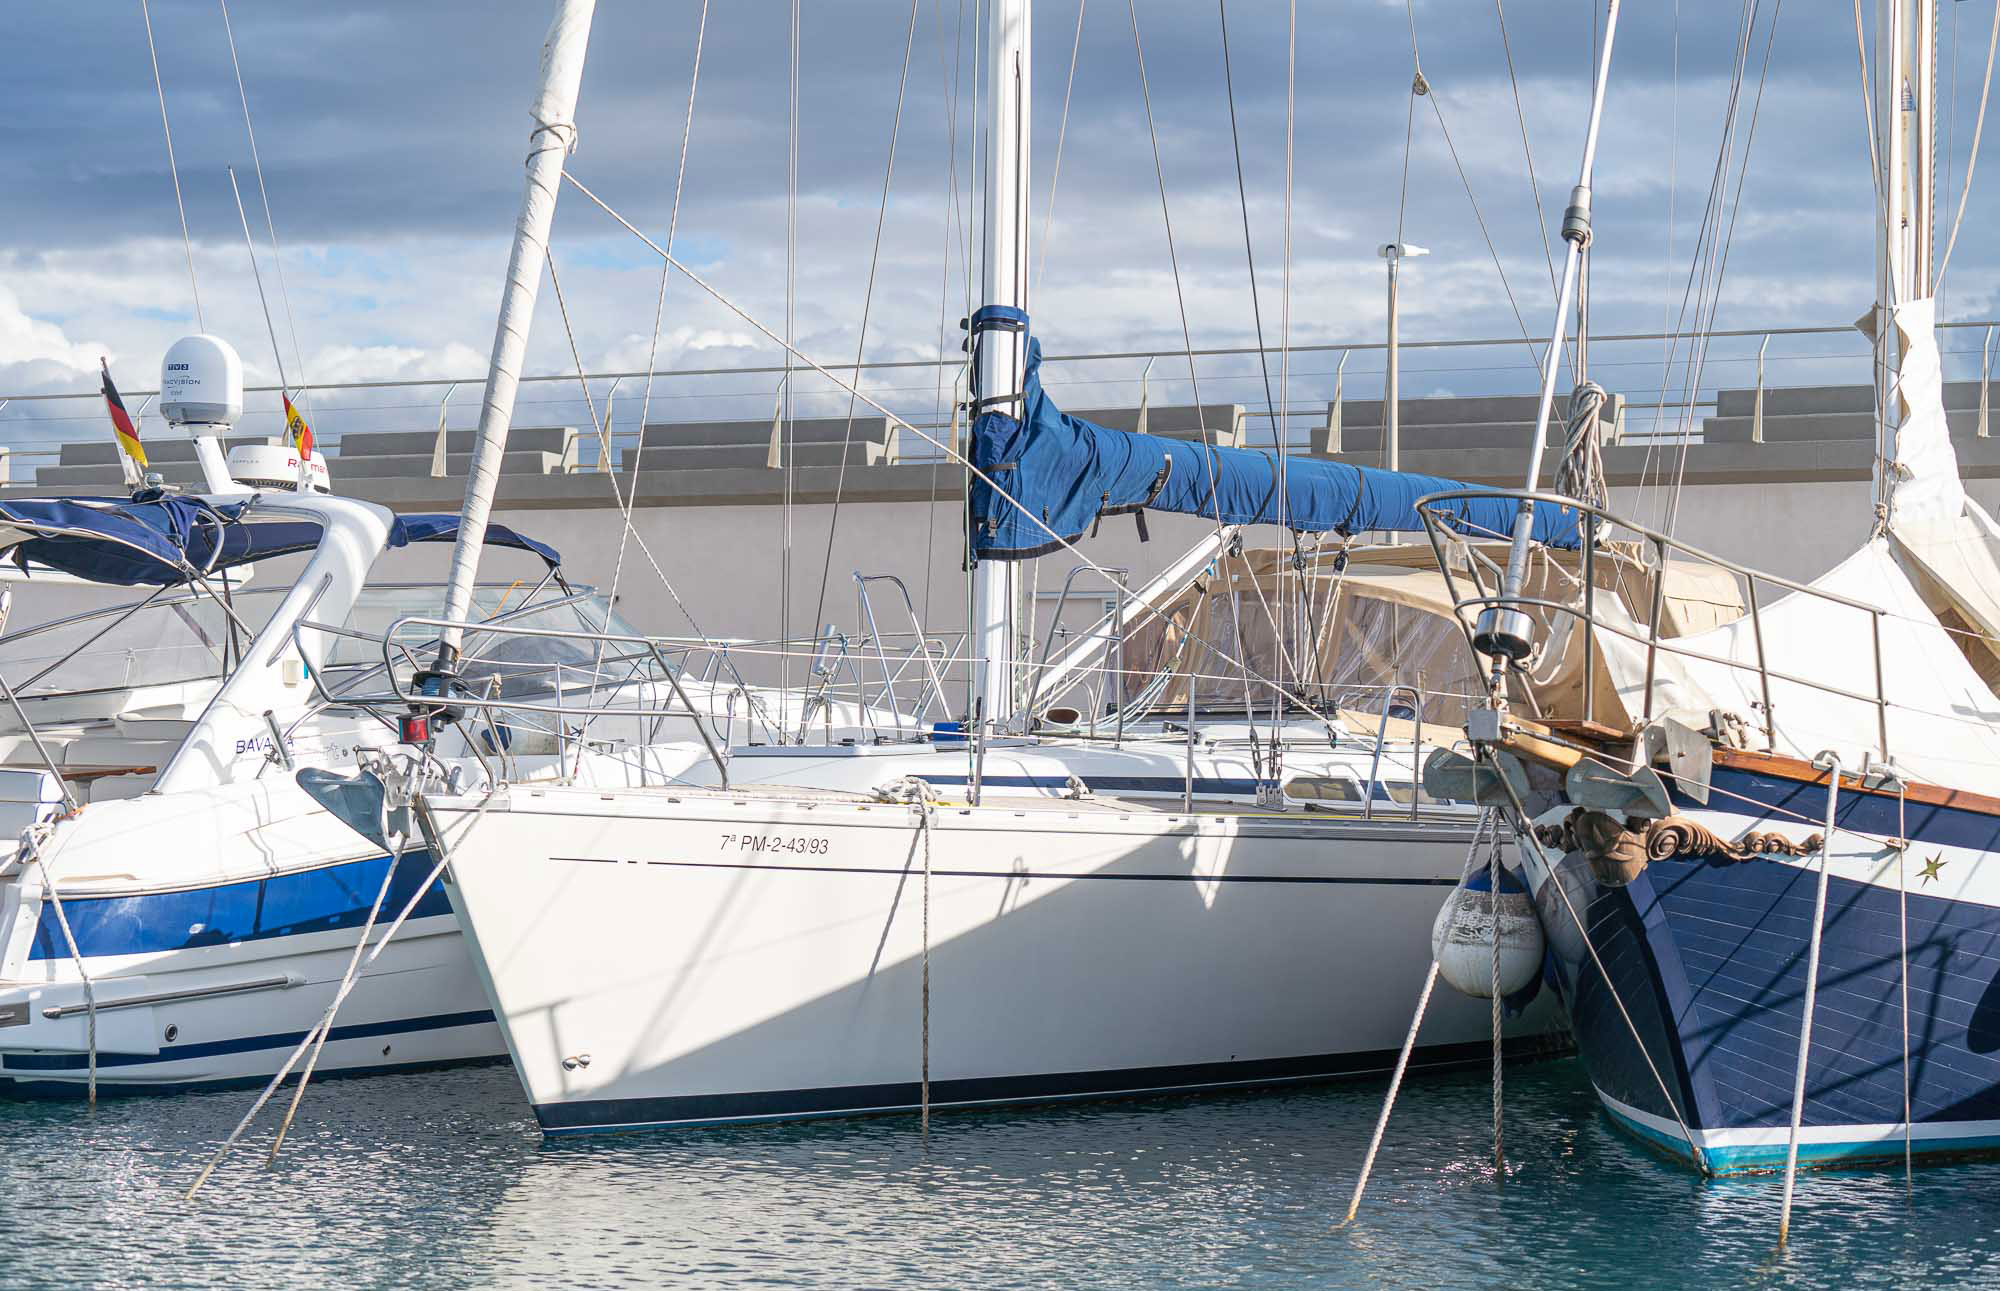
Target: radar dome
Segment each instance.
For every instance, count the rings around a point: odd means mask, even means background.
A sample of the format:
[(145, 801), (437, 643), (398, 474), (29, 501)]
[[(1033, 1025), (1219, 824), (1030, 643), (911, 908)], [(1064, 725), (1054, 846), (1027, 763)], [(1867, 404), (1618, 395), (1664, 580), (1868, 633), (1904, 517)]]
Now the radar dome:
[(240, 419), (243, 405), (243, 371), (240, 356), (228, 342), (214, 335), (200, 334), (177, 340), (167, 351), (162, 363), (160, 409), (169, 424), (233, 424)]

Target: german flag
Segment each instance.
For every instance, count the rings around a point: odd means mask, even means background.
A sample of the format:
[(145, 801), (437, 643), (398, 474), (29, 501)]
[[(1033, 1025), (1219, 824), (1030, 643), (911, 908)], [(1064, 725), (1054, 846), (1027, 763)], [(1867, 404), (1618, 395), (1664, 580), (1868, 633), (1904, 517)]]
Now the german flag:
[(283, 402), (287, 432), (302, 461), (310, 461), (313, 455), (315, 442), (312, 430), (295, 407), (287, 394), (281, 396)]
[(133, 421), (108, 371), (108, 361), (101, 358), (102, 378), (102, 390), (113, 425), (117, 441), (124, 454), (143, 470), (148, 464), (146, 454)]

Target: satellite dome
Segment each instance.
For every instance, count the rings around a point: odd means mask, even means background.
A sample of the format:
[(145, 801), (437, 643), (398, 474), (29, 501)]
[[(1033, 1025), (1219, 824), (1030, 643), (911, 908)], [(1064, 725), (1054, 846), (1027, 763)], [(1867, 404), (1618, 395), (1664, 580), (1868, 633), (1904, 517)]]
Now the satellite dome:
[(201, 334), (178, 339), (167, 351), (162, 361), (160, 408), (168, 423), (178, 425), (213, 424), (232, 425), (240, 419), (243, 406), (243, 371), (241, 357), (227, 341), (213, 335)]

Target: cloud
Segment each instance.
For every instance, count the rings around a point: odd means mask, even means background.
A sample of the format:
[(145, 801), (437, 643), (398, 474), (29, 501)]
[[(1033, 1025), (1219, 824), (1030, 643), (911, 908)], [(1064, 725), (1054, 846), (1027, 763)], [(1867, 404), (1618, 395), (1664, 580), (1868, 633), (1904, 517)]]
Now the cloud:
[[(224, 167), (238, 168), (287, 365), (294, 316), (310, 379), (482, 374), (520, 186), (529, 102), (547, 5), (355, 0), (340, 6), (266, 6), (236, 13), (237, 37), (284, 259), (280, 293), (222, 31), (211, 0), (154, 0), (154, 17), (207, 326), (233, 339), (257, 382), (277, 376)], [(879, 264), (872, 255), (910, 8), (906, 0), (805, 5), (795, 267), (787, 276), (785, 0), (710, 5), (684, 185), (678, 172), (699, 5), (600, 6), (582, 93), (575, 173), (656, 240), (676, 221), (676, 246), (728, 301), (777, 331), (791, 312), (801, 347), (824, 364), (852, 362), (865, 307), (869, 358), (955, 355), (958, 320), (978, 285), (974, 46), (970, 7), (919, 2)], [(1332, 346), (1379, 339), (1384, 311), (1379, 243), (1402, 234), (1433, 249), (1404, 282), (1405, 339), (1505, 337), (1548, 329), (1554, 304), (1545, 249), (1562, 214), (1579, 150), (1593, 37), (1584, 11), (1556, 6), (1507, 7), (1518, 100), (1490, 7), (1419, 0), (1414, 25), (1431, 97), (1412, 102), (1410, 22), (1401, 3), (1302, 10), (1292, 154), (1291, 340)], [(1168, 208), (1163, 211), (1129, 19), (1119, 7), (1085, 6), (1074, 91), (1066, 93), (1077, 6), (1053, 0), (1036, 7), (1032, 212), (1035, 323), (1051, 352), (1181, 346), (1217, 347), (1277, 341), (1285, 270), (1286, 9), (1230, 4), (1231, 79), (1225, 82), (1215, 8), (1146, 0), (1137, 5)], [(10, 150), (9, 217), (0, 239), (7, 308), (0, 377), (12, 389), (88, 386), (72, 337), (99, 338), (137, 386), (194, 313), (142, 26), (96, 6), (39, 4), (10, 11), (15, 93), (40, 119)], [(1781, 12), (1716, 321), (1722, 328), (1845, 323), (1872, 295), (1872, 213), (1850, 33), (1794, 5)], [(1678, 308), (1716, 162), (1738, 42), (1737, 17), (1708, 7), (1625, 7), (1600, 157), (1591, 302), (1598, 331), (1654, 331)], [(659, 282), (656, 258), (573, 192), (564, 192), (552, 241), (577, 348), (591, 366), (643, 367)], [(777, 363), (779, 348), (678, 275), (669, 286), (660, 363), (737, 369)], [(1945, 306), (1948, 317), (1991, 307), (2000, 265), (1983, 231), (2000, 217), (1989, 185), (1974, 193)], [(768, 416), (771, 382), (748, 374), (656, 385), (656, 399), (709, 416)], [(1469, 390), (1523, 385), (1521, 350), (1440, 361), (1422, 380)], [(423, 422), (441, 390), (327, 406), (327, 429)], [(1950, 175), (1964, 173), (1981, 51), (1945, 47), (1939, 80), (1958, 96)], [(544, 287), (528, 355), (530, 372), (568, 372), (575, 363), (552, 290)], [(1050, 372), (1099, 404), (1136, 397), (1139, 362)], [(1218, 359), (1203, 365), (1204, 397), (1262, 398), (1257, 364)], [(930, 409), (933, 373), (883, 373), (870, 387)], [(1337, 354), (1296, 362), (1293, 398), (1325, 398)], [(1758, 27), (1729, 175), (1732, 194), (1765, 47)], [(1151, 375), (1155, 400), (1189, 396), (1184, 369), (1162, 360)], [(581, 419), (580, 401), (548, 384), (533, 391), (547, 416)], [(1238, 150), (1260, 296), (1253, 312), (1237, 171)], [(1373, 358), (1360, 352), (1347, 371), (1349, 397), (1361, 397)]]
[(14, 292), (0, 285), (0, 377), (10, 384), (5, 388), (18, 389), (72, 384), (79, 375), (87, 376), (97, 371), (99, 357), (107, 352), (103, 345), (96, 342), (71, 342), (57, 323), (31, 317), (22, 307)]

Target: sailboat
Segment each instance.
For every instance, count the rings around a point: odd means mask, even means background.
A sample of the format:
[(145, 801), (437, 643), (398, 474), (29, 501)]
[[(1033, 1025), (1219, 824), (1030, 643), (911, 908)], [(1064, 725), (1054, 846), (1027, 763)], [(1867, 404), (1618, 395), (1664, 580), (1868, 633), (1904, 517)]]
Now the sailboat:
[[(686, 774), (701, 785), (626, 788), (509, 782), (475, 792), (421, 785), (417, 801), (478, 973), (540, 1124), (548, 1134), (807, 1117), (1263, 1084), (1386, 1071), (1404, 1038), (1401, 985), (1416, 987), (1430, 959), (1419, 944), (1477, 848), (1502, 845), (1472, 803), (1422, 799), (1408, 770), (1397, 799), (1385, 760), (1411, 769), (1423, 740), (1389, 738), (1390, 695), (1373, 738), (1334, 730), (1312, 710), (1277, 736), (1256, 716), (1199, 709), (1186, 620), (1159, 612), (1179, 588), (1133, 597), (1107, 618), (1117, 639), (1142, 620), (1184, 659), (1153, 678), (1186, 708), (1169, 716), (1141, 670), (1131, 679), (1150, 707), (1130, 724), (1029, 702), (1017, 650), (1020, 561), (1079, 540), (1102, 515), (1171, 509), (1215, 519), (1217, 544), (1193, 559), (1194, 579), (1270, 576), (1230, 553), (1230, 533), (1281, 519), (1300, 533), (1418, 532), (1417, 497), (1454, 483), (1318, 461), (1280, 469), (1272, 456), (1110, 430), (1063, 414), (1041, 386), (1027, 305), (1027, 132), (1001, 128), (988, 149), (984, 304), (968, 319), (975, 373), (970, 526), (976, 662), (964, 719), (902, 742), (737, 749)], [(494, 371), (519, 362), (526, 316), (562, 158), (554, 147), (533, 156)], [(537, 136), (566, 134), (592, 9), (591, 0), (563, 0), (546, 46)], [(1029, 4), (992, 4), (990, 122), (1025, 120), (1029, 90)], [(1500, 1038), (1488, 1002), (1442, 999), (1414, 1059), (1418, 1065), (1485, 1060)], [(1510, 1048), (1559, 1044), (1560, 1024), (1528, 984), (1504, 1039)], [(474, 470), (453, 571), (470, 576), (491, 485)], [(1501, 498), (1461, 505), (1456, 523), (1498, 535), (1514, 508)], [(1551, 506), (1534, 517), (1540, 539), (1575, 546), (1576, 522)], [(482, 455), (505, 444), (505, 404), (482, 420)], [(456, 665), (447, 642), (430, 676), (442, 707)]]
[[(1553, 974), (1599, 1100), (1617, 1126), (1710, 1174), (1930, 1158), (2000, 1147), (2000, 702), (1990, 685), (2000, 673), (2000, 528), (1963, 490), (1944, 415), (1933, 296), (1931, 6), (1883, 0), (1877, 21), (1878, 301), (1861, 323), (1876, 345), (1880, 424), (1874, 532), (1861, 548), (1808, 584), (1731, 563), (1596, 506), (1577, 503), (1597, 553), (1635, 549), (1654, 572), (1690, 562), (1727, 572), (1743, 591), (1748, 610), (1732, 622), (1670, 640), (1617, 602), (1537, 594), (1519, 576), (1543, 556), (1529, 540), (1516, 541), (1511, 561), (1458, 582), (1462, 616), (1495, 680), (1493, 699), (1468, 715), (1476, 755), (1433, 754), (1426, 783), (1458, 785), (1507, 813), (1523, 836), (1520, 857), (1553, 957)], [(1582, 700), (1537, 695), (1533, 677), (1561, 657), (1596, 680)], [(1456, 537), (1440, 523), (1432, 534), (1449, 567)], [(1532, 468), (1521, 506), (1541, 498)]]

